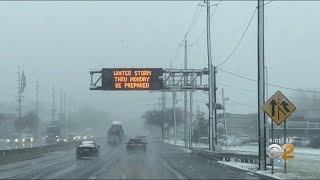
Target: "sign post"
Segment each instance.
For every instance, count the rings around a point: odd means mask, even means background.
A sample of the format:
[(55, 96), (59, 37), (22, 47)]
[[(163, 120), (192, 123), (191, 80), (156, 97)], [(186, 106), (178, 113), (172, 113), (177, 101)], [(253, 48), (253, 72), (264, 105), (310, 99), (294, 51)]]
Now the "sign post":
[[(285, 145), (287, 143), (286, 138), (287, 140), (286, 123), (286, 118), (294, 112), (296, 108), (280, 91), (275, 92), (272, 97), (266, 102), (262, 108), (267, 115), (279, 126), (280, 125), (284, 122), (284, 141)], [(286, 160), (284, 162), (284, 173), (286, 174), (287, 171)], [(272, 160), (272, 167), (273, 165), (273, 158)], [(272, 144), (274, 140), (272, 138)], [(272, 168), (272, 174), (273, 172), (273, 166)]]

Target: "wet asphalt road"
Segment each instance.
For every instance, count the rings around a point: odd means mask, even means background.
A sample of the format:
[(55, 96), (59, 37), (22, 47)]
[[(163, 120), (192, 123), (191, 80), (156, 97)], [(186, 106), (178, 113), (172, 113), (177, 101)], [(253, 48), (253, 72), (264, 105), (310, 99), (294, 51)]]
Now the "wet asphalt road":
[(117, 146), (110, 146), (102, 141), (97, 143), (101, 146), (99, 158), (92, 158), (76, 160), (75, 149), (71, 151), (50, 153), (43, 157), (35, 159), (0, 165), (0, 178), (3, 179), (258, 179), (258, 177), (225, 168), (216, 163), (189, 153), (184, 152), (182, 148), (166, 144), (154, 139), (149, 139), (147, 152), (126, 152), (124, 143)]

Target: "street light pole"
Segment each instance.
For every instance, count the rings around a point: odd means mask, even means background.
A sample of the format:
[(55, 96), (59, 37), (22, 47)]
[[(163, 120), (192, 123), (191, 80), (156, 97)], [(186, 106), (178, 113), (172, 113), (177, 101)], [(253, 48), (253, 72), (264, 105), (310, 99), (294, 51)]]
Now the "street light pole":
[(171, 92), (173, 93), (173, 112), (174, 126), (174, 139), (175, 145), (177, 143), (176, 136), (176, 114), (175, 110), (176, 98), (176, 92), (175, 91)]
[(166, 97), (165, 96), (165, 92), (163, 92), (162, 97), (162, 101), (163, 115), (164, 116), (163, 119), (163, 140), (165, 140), (166, 136), (166, 108), (165, 101)]
[(225, 134), (226, 142), (226, 146), (228, 149), (228, 137), (227, 139), (228, 135), (227, 127), (226, 112), (225, 101), (229, 99), (225, 99), (224, 94), (224, 90), (222, 87), (222, 93), (223, 107), (224, 122)]
[(262, 108), (264, 104), (265, 100), (265, 94), (264, 63), (264, 0), (258, 0), (258, 53), (258, 122), (259, 144), (259, 170), (265, 171), (266, 169), (266, 127), (265, 114)]
[(212, 95), (213, 97), (212, 79), (213, 78), (212, 71), (212, 64), (211, 45), (211, 40), (210, 33), (211, 35), (210, 26), (210, 15), (211, 17), (210, 10), (210, 0), (206, 0), (207, 8), (207, 46), (208, 64), (209, 76), (208, 80), (209, 90), (209, 150), (214, 150), (213, 145), (213, 134), (216, 134), (214, 133), (213, 122), (213, 104), (212, 99), (213, 101)]
[[(187, 107), (188, 102), (187, 102), (188, 100), (187, 93), (185, 90), (184, 95), (184, 134), (185, 148), (189, 147), (188, 146), (188, 137), (187, 139), (188, 135), (188, 128), (187, 123), (188, 125)], [(186, 36), (185, 34), (184, 47), (184, 69), (187, 69), (187, 43)], [(188, 82), (188, 78), (186, 75), (184, 78), (184, 84), (186, 85)]]

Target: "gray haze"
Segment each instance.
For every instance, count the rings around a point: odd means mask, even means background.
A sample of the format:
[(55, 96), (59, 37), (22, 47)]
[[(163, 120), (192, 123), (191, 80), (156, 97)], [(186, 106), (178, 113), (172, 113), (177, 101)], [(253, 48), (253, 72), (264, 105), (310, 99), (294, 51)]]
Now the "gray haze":
[[(40, 87), (40, 106), (43, 119), (50, 119), (52, 85), (56, 88), (56, 100), (58, 109), (58, 94), (61, 87), (67, 94), (68, 100), (73, 102), (73, 108), (84, 106), (90, 106), (104, 112), (108, 113), (110, 119), (118, 118), (138, 127), (142, 127), (141, 114), (147, 109), (152, 108), (152, 104), (158, 102), (159, 93), (139, 92), (115, 92), (89, 91), (90, 70), (105, 67), (169, 67), (170, 59), (174, 56), (177, 45), (183, 38), (191, 22), (195, 8), (198, 2), (188, 1), (167, 2), (136, 1), (132, 2), (0, 2), (0, 70), (1, 74), (0, 103), (4, 112), (15, 112), (16, 106), (16, 91), (17, 68), (19, 64), (24, 69), (27, 80), (27, 85), (23, 99), (23, 111), (34, 108), (32, 103), (35, 99), (35, 82), (39, 79)], [(320, 76), (319, 69), (320, 26), (318, 22), (320, 2), (291, 2), (273, 2), (265, 6), (265, 51), (266, 65), (269, 69), (269, 82), (276, 85), (313, 90), (319, 89), (318, 77)], [(257, 2), (227, 2), (223, 1), (218, 8), (212, 22), (212, 45), (214, 66), (224, 60), (234, 48), (246, 27), (255, 8)], [(218, 76), (218, 101), (221, 101), (221, 88), (225, 88), (225, 94), (231, 99), (227, 103), (227, 111), (234, 113), (253, 113), (257, 112), (256, 83), (245, 80), (219, 71)], [(256, 15), (245, 37), (237, 50), (227, 63), (220, 68), (257, 80), (257, 20)], [(190, 49), (188, 66), (194, 68), (203, 68), (207, 66), (206, 45), (206, 39), (203, 35), (201, 40)], [(197, 23), (188, 36), (188, 40), (195, 41), (199, 36), (205, 26), (205, 12), (203, 8)], [(201, 110), (207, 111), (205, 104), (208, 95), (198, 91), (195, 95), (195, 109), (198, 104)], [(183, 52), (173, 61), (173, 68), (183, 68)], [(280, 89), (293, 103), (295, 94), (291, 91)], [(269, 95), (279, 89), (270, 87)], [(171, 103), (171, 94), (168, 98), (168, 103)], [(238, 105), (235, 101), (249, 106)], [(183, 95), (179, 93), (178, 98), (182, 99)], [(182, 100), (177, 106), (183, 106)], [(240, 89), (250, 90), (255, 92), (244, 91)]]

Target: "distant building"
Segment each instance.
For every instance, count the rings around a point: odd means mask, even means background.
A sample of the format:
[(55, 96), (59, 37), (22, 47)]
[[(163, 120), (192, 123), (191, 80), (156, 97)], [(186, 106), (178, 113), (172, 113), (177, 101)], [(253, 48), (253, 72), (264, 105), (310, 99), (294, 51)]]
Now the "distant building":
[[(320, 117), (318, 116), (293, 116), (288, 118), (286, 121), (287, 136), (289, 137), (296, 136), (300, 137), (311, 138), (316, 136), (320, 136)], [(284, 131), (284, 123), (283, 123), (279, 126), (278, 127), (275, 123), (274, 126), (274, 133), (276, 137), (283, 137)]]
[[(258, 128), (257, 114), (233, 114), (227, 113), (226, 116), (228, 132), (228, 135), (231, 136), (239, 137), (242, 135), (247, 135), (249, 136), (251, 140), (255, 141), (258, 139), (257, 132), (258, 134), (257, 126)], [(218, 114), (217, 116), (217, 120), (218, 122), (222, 122), (224, 125), (224, 119), (223, 114)]]
[[(320, 116), (310, 115), (293, 114), (286, 119), (287, 132), (287, 136), (290, 137), (295, 136), (300, 137), (311, 138), (316, 136), (320, 136)], [(257, 114), (231, 114), (227, 113), (226, 115), (228, 131), (228, 135), (232, 135), (238, 137), (242, 135), (247, 135), (253, 140), (258, 140), (258, 119)], [(274, 137), (279, 138), (284, 137), (284, 122), (279, 126), (274, 123)], [(223, 114), (218, 114), (218, 122), (222, 122), (224, 124)], [(271, 129), (269, 131), (271, 134)]]

